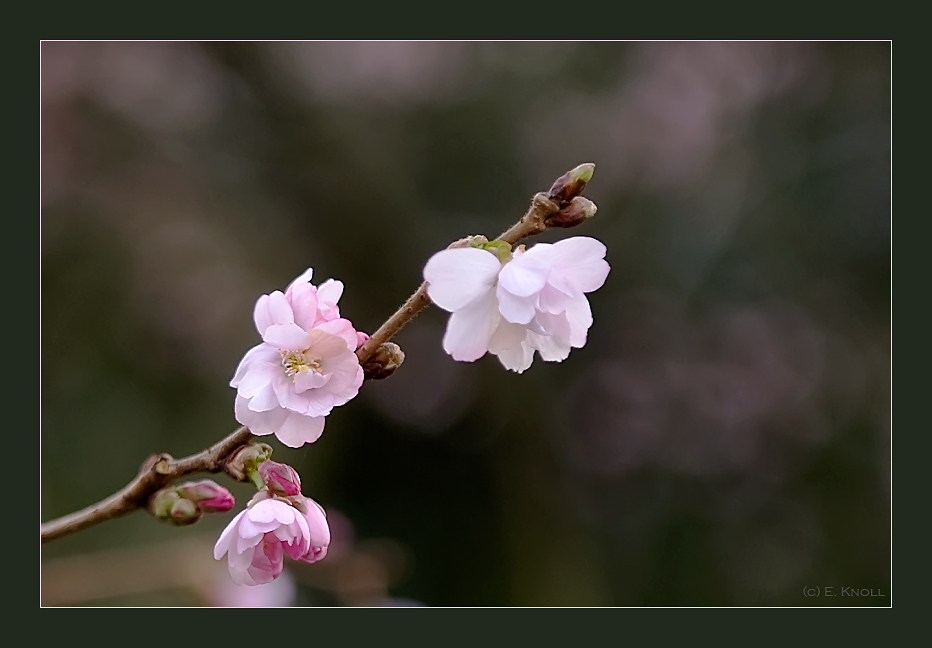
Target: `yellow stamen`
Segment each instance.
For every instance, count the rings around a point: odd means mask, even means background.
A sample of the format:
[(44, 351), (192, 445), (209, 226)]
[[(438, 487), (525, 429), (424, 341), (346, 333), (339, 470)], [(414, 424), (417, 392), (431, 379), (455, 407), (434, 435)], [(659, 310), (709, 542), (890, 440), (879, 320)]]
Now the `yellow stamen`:
[(307, 355), (310, 350), (308, 349), (303, 352), (281, 350), (282, 362), (286, 375), (293, 378), (299, 373), (304, 373), (308, 371), (312, 371), (316, 373), (321, 373), (321, 366), (320, 359)]

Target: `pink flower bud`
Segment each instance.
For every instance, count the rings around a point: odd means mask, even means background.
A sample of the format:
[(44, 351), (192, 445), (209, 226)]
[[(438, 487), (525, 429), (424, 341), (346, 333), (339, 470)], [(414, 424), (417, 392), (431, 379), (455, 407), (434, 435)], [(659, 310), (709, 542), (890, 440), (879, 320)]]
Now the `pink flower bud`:
[(178, 493), (183, 497), (194, 502), (201, 511), (207, 513), (228, 511), (234, 506), (235, 500), (232, 494), (225, 488), (210, 480), (204, 480), (195, 482), (187, 482), (178, 487)]
[(188, 499), (180, 498), (173, 505), (170, 512), (170, 520), (177, 525), (185, 525), (192, 524), (202, 517), (202, 513), (195, 503)]
[(363, 346), (364, 343), (369, 339), (369, 335), (361, 331), (356, 331), (357, 343), (356, 348), (358, 349)]
[(258, 470), (265, 484), (271, 493), (284, 496), (292, 496), (300, 494), (301, 488), (300, 478), (297, 472), (290, 466), (269, 460), (259, 463)]

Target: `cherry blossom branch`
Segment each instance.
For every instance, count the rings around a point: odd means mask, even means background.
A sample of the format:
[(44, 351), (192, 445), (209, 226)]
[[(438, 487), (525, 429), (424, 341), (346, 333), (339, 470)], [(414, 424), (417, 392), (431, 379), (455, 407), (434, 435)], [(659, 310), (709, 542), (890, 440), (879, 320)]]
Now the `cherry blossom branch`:
[[(41, 525), (41, 542), (47, 542), (145, 507), (152, 495), (175, 480), (197, 473), (217, 473), (226, 471), (226, 462), (238, 448), (248, 443), (254, 436), (244, 425), (219, 442), (200, 452), (177, 460), (166, 454), (152, 455), (144, 462), (135, 478), (119, 491), (95, 504)], [(549, 192), (535, 194), (525, 215), (496, 239), (514, 245), (525, 238), (544, 232), (550, 227), (573, 227), (595, 214), (596, 206), (579, 195), (592, 175), (594, 164), (583, 164), (571, 170), (556, 180)], [(398, 346), (390, 341), (400, 330), (432, 302), (427, 293), (427, 283), (423, 282), (404, 304), (355, 352), (367, 378), (381, 378), (388, 375), (403, 362), (404, 355)], [(448, 248), (469, 246), (470, 237), (453, 242)], [(228, 472), (234, 479), (241, 480), (242, 476)]]

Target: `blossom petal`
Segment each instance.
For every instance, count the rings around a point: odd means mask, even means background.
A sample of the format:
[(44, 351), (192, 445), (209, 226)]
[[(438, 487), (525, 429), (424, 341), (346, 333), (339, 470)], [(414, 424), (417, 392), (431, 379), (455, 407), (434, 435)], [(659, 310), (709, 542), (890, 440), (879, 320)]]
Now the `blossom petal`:
[(328, 390), (335, 394), (350, 389), (357, 389), (361, 383), (357, 384), (358, 373), (361, 368), (357, 356), (353, 353), (346, 353), (335, 358), (327, 358), (321, 362), (321, 369), (332, 378), (327, 386)]
[(326, 305), (331, 307), (336, 306), (344, 291), (344, 284), (340, 280), (328, 279), (317, 287), (319, 301), (322, 305)]
[(269, 295), (261, 295), (258, 299), (255, 306), (253, 315), (255, 324), (258, 332), (261, 336), (266, 329), (274, 323), (269, 305)]
[(305, 504), (308, 512), (305, 516), (308, 525), (311, 543), (316, 546), (325, 546), (330, 544), (331, 538), (330, 531), (325, 512), (319, 504), (310, 498), (305, 497)]
[(262, 542), (254, 553), (252, 562), (247, 570), (249, 577), (253, 580), (254, 584), (265, 584), (271, 582), (280, 575), (283, 569), (283, 550), (280, 542)]
[(318, 313), (319, 299), (316, 288), (312, 285), (307, 283), (302, 283), (294, 286), (289, 295), (292, 308), (294, 315), (294, 323), (303, 329), (307, 330), (313, 327), (318, 317)]
[(430, 258), (424, 268), (424, 277), (428, 284), (427, 292), (431, 299), (441, 308), (448, 311), (456, 311), (483, 297), (495, 283), (498, 274), (502, 267), (498, 258), (490, 252), (474, 248), (458, 248), (440, 251)]
[(296, 287), (302, 284), (308, 284), (312, 280), (313, 276), (313, 269), (309, 267), (305, 271), (289, 284), (287, 288), (285, 293), (286, 295)]
[(254, 556), (254, 550), (250, 550), (242, 553), (230, 552), (228, 555), (228, 568), (232, 581), (239, 585), (254, 585), (259, 584), (249, 575), (248, 570), (252, 563)]
[(306, 443), (312, 443), (320, 437), (324, 428), (325, 419), (323, 416), (317, 417), (306, 416), (291, 412), (285, 421), (276, 432), (276, 437), (285, 445), (294, 448), (300, 447)]
[(547, 284), (547, 288), (550, 288), (569, 297), (582, 293), (575, 283), (558, 269), (554, 269), (548, 277)]
[(249, 521), (256, 523), (269, 522), (275, 519), (275, 506), (276, 502), (273, 500), (266, 499), (255, 504), (250, 510)]
[(280, 359), (280, 354), (276, 353), (279, 357), (279, 361), (274, 363), (270, 362), (254, 363), (250, 368), (242, 377), (237, 386), (239, 394), (246, 398), (250, 398), (257, 394), (262, 389), (273, 382), (279, 376), (283, 375), (283, 370)]
[(284, 350), (302, 351), (310, 346), (310, 338), (308, 332), (296, 324), (291, 323), (289, 324), (278, 324), (269, 326), (263, 334), (263, 340), (267, 343)]
[(344, 404), (356, 396), (364, 380), (364, 372), (357, 359), (356, 364), (352, 365), (347, 364), (346, 368), (331, 374), (332, 378), (327, 388), (333, 394), (334, 402), (334, 406), (339, 406)]
[(588, 329), (593, 324), (593, 319), (590, 306), (588, 300), (583, 293), (571, 300), (567, 307), (566, 316), (570, 330), (570, 341), (573, 347), (580, 348), (585, 345)]
[(610, 266), (604, 259), (606, 252), (606, 246), (596, 239), (589, 237), (571, 237), (553, 244), (554, 266), (562, 274), (570, 280), (575, 287), (583, 292), (592, 292), (602, 286), (610, 270)]
[(295, 393), (299, 394), (310, 389), (316, 389), (324, 386), (330, 381), (332, 376), (329, 374), (322, 374), (311, 371), (297, 373), (293, 379), (294, 389)]
[(348, 324), (351, 332), (353, 327), (345, 320), (333, 320), (307, 332), (307, 349), (309, 354), (322, 361), (336, 357), (341, 357), (349, 351), (355, 350), (355, 332), (352, 333), (352, 341), (347, 337), (329, 331), (330, 326), (335, 330), (346, 333)]
[(213, 555), (216, 560), (221, 559), (223, 555), (227, 553), (233, 540), (237, 536), (234, 532), (237, 528), (238, 524), (241, 519), (246, 513), (246, 509), (237, 514), (223, 530), (215, 545)]
[(230, 386), (234, 387), (238, 387), (248, 371), (255, 365), (263, 363), (280, 362), (280, 355), (278, 349), (264, 343), (262, 343), (248, 350), (237, 367), (233, 379), (231, 379)]
[(503, 288), (501, 282), (496, 290), (499, 306), (499, 310), (504, 318), (510, 322), (518, 324), (528, 324), (535, 316), (538, 299), (537, 295), (533, 294), (529, 296), (518, 296)]
[(496, 356), (504, 367), (508, 369), (516, 372), (520, 374), (532, 365), (533, 359), (533, 351), (527, 343), (524, 343), (501, 350)]
[(273, 434), (281, 425), (287, 416), (287, 410), (279, 408), (274, 409), (264, 412), (256, 412), (248, 408), (248, 400), (237, 394), (234, 405), (235, 418), (241, 424), (247, 426), (252, 433), (256, 435), (264, 435)]
[(299, 412), (313, 417), (329, 415), (335, 405), (335, 400), (332, 392), (324, 388), (325, 389), (310, 390), (302, 394), (303, 407)]
[(487, 352), (489, 337), (493, 326), (501, 316), (498, 312), (496, 299), (493, 291), (489, 291), (488, 296), (477, 300), (465, 307), (453, 312), (448, 321), (446, 330), (443, 340), (443, 349), (456, 360), (471, 362), (480, 358)]
[(544, 361), (553, 362), (560, 362), (566, 359), (570, 353), (571, 347), (569, 344), (560, 344), (557, 339), (551, 336), (541, 335), (531, 332), (528, 335), (528, 343), (532, 348), (537, 350)]
[(272, 383), (270, 382), (262, 386), (249, 401), (248, 405), (248, 409), (255, 412), (264, 412), (281, 407), (280, 401), (276, 394)]
[(341, 338), (345, 341), (347, 348), (351, 351), (356, 351), (358, 338), (351, 322), (347, 319), (339, 318), (327, 322), (321, 323), (316, 326), (315, 330), (321, 330)]
[(504, 290), (520, 297), (527, 297), (540, 291), (545, 285), (550, 268), (545, 262), (545, 255), (533, 255), (534, 251), (548, 244), (539, 244), (521, 256), (517, 257), (504, 265), (499, 276), (499, 294)]
[(497, 355), (503, 351), (515, 347), (519, 347), (525, 339), (528, 332), (526, 327), (519, 324), (511, 323), (503, 319), (499, 323), (495, 330), (489, 338), (488, 347), (489, 352)]
[(267, 295), (261, 296), (257, 301), (254, 311), (254, 321), (261, 336), (269, 326), (276, 324), (286, 324), (294, 322), (294, 318), (292, 308), (281, 291), (275, 291)]
[[(321, 390), (309, 390), (298, 394), (291, 379), (273, 384), (275, 392), (282, 407), (287, 411), (303, 414), (324, 415), (330, 412), (328, 411), (322, 413), (316, 410), (312, 412), (308, 412), (308, 400)], [(284, 421), (284, 417), (278, 423), (280, 426)]]

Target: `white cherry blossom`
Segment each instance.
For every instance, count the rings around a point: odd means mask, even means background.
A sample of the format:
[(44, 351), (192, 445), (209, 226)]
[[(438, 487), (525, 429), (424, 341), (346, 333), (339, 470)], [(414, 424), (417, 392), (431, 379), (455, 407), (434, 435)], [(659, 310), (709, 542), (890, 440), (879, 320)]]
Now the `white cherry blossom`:
[(451, 312), (443, 342), (443, 349), (458, 361), (475, 361), (487, 352), (495, 354), (506, 368), (521, 373), (531, 365), (536, 350), (545, 361), (563, 361), (572, 348), (580, 348), (585, 344), (592, 317), (586, 294), (603, 285), (609, 271), (609, 265), (604, 259), (606, 249), (602, 243), (589, 237), (573, 237), (554, 244), (538, 244), (527, 250), (519, 247), (504, 265), (498, 255), (481, 248), (460, 248), (441, 251), (428, 260), (424, 271), (428, 294), (439, 307)]

